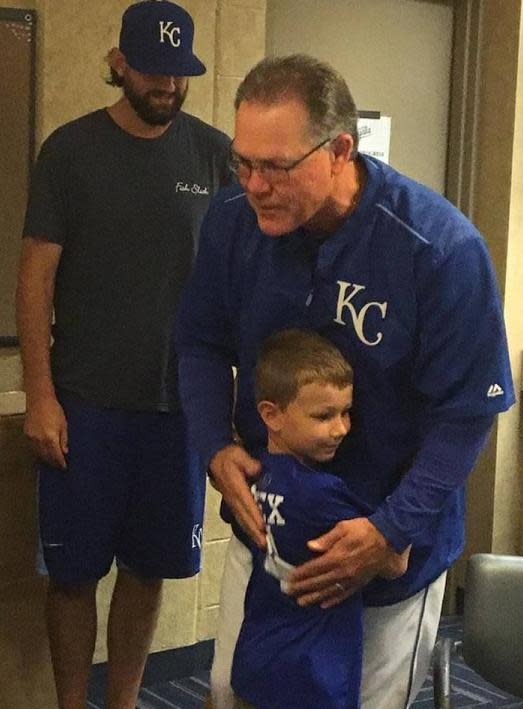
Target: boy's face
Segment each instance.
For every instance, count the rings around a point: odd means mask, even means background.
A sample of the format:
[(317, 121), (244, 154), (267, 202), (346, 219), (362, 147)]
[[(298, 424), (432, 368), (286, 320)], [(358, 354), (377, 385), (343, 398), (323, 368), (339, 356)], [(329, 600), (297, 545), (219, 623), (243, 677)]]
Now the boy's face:
[(350, 418), (349, 413), (352, 402), (352, 385), (340, 389), (331, 384), (314, 382), (300, 387), (296, 398), (283, 410), (273, 404), (273, 414), (267, 419), (260, 410), (269, 430), (269, 451), (292, 454), (304, 463), (313, 462), (327, 462), (333, 458), (339, 445), (350, 429)]

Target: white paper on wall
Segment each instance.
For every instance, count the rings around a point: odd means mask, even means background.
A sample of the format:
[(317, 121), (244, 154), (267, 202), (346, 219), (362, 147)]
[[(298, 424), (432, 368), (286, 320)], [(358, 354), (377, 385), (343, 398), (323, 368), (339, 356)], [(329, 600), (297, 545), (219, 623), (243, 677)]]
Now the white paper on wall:
[(358, 122), (359, 148), (359, 152), (372, 156), (388, 164), (389, 159), (391, 128), (391, 116), (381, 116), (379, 117), (359, 117)]

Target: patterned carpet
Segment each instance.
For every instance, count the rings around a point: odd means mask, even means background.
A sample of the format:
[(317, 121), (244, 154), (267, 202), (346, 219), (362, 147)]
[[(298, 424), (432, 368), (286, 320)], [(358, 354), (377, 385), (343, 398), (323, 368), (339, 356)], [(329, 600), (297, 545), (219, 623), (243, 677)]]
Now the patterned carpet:
[[(204, 699), (208, 691), (209, 669), (203, 669), (180, 679), (154, 684), (148, 684), (146, 676), (136, 709), (202, 709)], [(512, 697), (485, 682), (458, 658), (454, 658), (452, 666), (451, 680), (455, 695), (455, 709), (523, 709), (523, 700)], [(432, 680), (429, 676), (411, 709), (434, 709)], [(460, 617), (449, 617), (442, 618), (440, 629), (440, 635), (458, 639), (463, 635)], [(92, 680), (88, 709), (103, 709), (103, 680), (99, 677)]]

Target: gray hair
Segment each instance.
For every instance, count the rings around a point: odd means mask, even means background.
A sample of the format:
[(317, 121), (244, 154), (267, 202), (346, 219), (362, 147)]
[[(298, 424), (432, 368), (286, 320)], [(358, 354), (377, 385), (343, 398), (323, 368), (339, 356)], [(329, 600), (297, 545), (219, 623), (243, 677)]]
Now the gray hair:
[(333, 138), (342, 133), (349, 133), (354, 141), (353, 155), (358, 148), (357, 110), (348, 86), (341, 74), (328, 64), (305, 54), (296, 54), (282, 57), (267, 57), (252, 68), (241, 83), (236, 93), (235, 106), (237, 110), (243, 101), (254, 101), (269, 105), (291, 98), (297, 98), (303, 101), (308, 111), (311, 137), (318, 140), (327, 136)]

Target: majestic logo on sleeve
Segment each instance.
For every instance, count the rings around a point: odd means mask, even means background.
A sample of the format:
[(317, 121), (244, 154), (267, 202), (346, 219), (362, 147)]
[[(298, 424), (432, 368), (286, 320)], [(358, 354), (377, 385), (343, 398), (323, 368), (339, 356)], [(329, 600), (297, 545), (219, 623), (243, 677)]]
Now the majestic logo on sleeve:
[(489, 398), (493, 398), (499, 396), (504, 395), (504, 391), (503, 388), (498, 384), (497, 383), (490, 385), (490, 386), (487, 392), (487, 397)]
[[(367, 332), (368, 338), (364, 332), (365, 323), (365, 319), (371, 308), (377, 308), (381, 314), (381, 318), (384, 320), (386, 316), (388, 302), (382, 302), (370, 301), (361, 305), (357, 311), (357, 307), (353, 301), (366, 290), (365, 286), (341, 281), (336, 281), (339, 287), (339, 291), (335, 317), (334, 322), (343, 325), (347, 324), (343, 318), (346, 308), (350, 315), (354, 329), (360, 341), (369, 346), (375, 346), (379, 344), (383, 337), (382, 332), (377, 332), (372, 335), (373, 339), (367, 339), (372, 336)], [(362, 299), (358, 298), (360, 304)]]
[[(170, 21), (159, 21), (160, 37), (160, 43), (165, 43), (167, 37), (172, 46), (176, 48), (180, 46), (180, 27), (174, 25), (174, 22)], [(178, 36), (175, 40), (175, 33)]]

